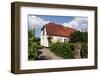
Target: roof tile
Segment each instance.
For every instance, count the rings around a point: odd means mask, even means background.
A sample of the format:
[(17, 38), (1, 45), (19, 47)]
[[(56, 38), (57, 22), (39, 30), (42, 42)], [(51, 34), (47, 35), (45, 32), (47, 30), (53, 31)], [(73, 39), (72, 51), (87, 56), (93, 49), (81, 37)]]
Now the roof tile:
[(76, 30), (72, 28), (68, 27), (64, 27), (63, 25), (53, 23), (49, 23), (44, 26), (45, 28), (46, 26), (47, 35), (54, 36), (68, 37), (70, 37), (71, 33), (75, 32)]

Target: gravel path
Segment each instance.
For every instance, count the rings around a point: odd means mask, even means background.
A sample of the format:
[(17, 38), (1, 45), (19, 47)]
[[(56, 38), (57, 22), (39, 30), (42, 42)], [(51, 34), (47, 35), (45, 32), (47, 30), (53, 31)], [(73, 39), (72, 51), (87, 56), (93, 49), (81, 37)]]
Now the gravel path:
[(63, 59), (63, 58), (56, 55), (52, 52), (51, 52), (49, 48), (42, 48), (44, 49), (39, 49), (40, 52), (43, 52), (38, 56), (40, 57), (44, 56), (47, 57), (48, 60), (54, 60), (59, 59)]

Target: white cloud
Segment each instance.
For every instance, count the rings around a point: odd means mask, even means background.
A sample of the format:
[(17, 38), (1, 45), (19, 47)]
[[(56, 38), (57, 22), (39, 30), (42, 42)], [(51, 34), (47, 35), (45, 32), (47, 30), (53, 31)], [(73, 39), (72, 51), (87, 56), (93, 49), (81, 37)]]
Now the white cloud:
[(63, 25), (65, 26), (74, 28), (80, 31), (88, 31), (88, 18), (86, 17), (75, 17), (73, 20), (68, 23), (64, 23)]
[(38, 17), (34, 16), (29, 16), (28, 21), (29, 23), (28, 28), (29, 26), (29, 30), (33, 30), (34, 27), (38, 27), (42, 28), (45, 24), (49, 23), (49, 21), (46, 21)]
[(67, 23), (63, 23), (63, 26), (73, 28), (73, 26), (72, 26)]
[(40, 18), (36, 16), (29, 16), (28, 21), (28, 30), (32, 30), (31, 31), (35, 28), (35, 35), (36, 37), (40, 37), (41, 29), (45, 24), (49, 23), (49, 21), (46, 21), (41, 18)]

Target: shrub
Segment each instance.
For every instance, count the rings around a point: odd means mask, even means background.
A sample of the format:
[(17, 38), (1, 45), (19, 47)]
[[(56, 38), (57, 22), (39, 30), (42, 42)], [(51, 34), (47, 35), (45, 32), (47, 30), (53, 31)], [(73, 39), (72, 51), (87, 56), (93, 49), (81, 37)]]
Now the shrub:
[(52, 43), (50, 46), (50, 50), (56, 54), (57, 55), (64, 58), (65, 59), (69, 59), (74, 58), (73, 52), (74, 48), (74, 47), (73, 43), (67, 43), (55, 42), (57, 43)]
[[(74, 57), (74, 44), (76, 43), (65, 42), (67, 43), (55, 42), (57, 43), (52, 43), (50, 46), (50, 50), (53, 52), (57, 55), (65, 59), (73, 59)], [(88, 56), (88, 47), (87, 43), (81, 43), (81, 58), (87, 58)]]
[(34, 31), (32, 32), (33, 31), (29, 31), (28, 34), (28, 60), (35, 60), (37, 57), (38, 50), (40, 47), (40, 43), (38, 42), (40, 42), (38, 38), (35, 37), (35, 35)]
[(82, 45), (81, 52), (81, 58), (88, 58), (88, 44), (86, 43), (82, 43), (81, 47)]

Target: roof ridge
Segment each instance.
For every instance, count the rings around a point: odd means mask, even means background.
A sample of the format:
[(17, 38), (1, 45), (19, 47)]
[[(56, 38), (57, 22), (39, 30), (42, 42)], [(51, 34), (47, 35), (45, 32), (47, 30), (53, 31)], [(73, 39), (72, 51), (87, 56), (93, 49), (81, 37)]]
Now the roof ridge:
[(70, 27), (66, 27), (62, 25), (57, 23), (50, 22), (47, 24), (45, 25), (51, 24), (55, 24), (52, 26), (56, 25), (54, 26), (58, 26), (66, 28), (74, 29), (75, 31), (75, 29)]

